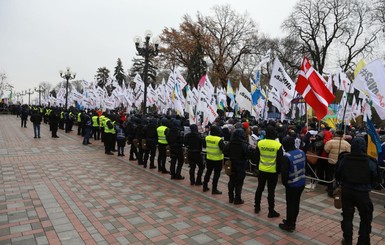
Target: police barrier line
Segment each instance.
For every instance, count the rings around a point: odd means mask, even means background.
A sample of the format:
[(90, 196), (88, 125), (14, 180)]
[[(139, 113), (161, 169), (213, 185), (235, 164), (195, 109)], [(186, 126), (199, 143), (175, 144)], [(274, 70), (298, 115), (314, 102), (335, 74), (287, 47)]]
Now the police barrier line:
[[(385, 176), (385, 167), (379, 166), (379, 174), (382, 176), (379, 176), (380, 181), (382, 181)], [(371, 191), (371, 192), (378, 195), (385, 196), (385, 193), (382, 193), (378, 191), (374, 190)], [(385, 188), (383, 184), (381, 182), (379, 185), (381, 189), (381, 190), (385, 190)]]
[[(313, 180), (321, 182), (328, 184), (335, 183), (335, 178), (332, 179), (334, 180), (329, 181), (323, 180), (318, 178), (317, 174), (312, 166), (317, 165), (315, 164), (311, 164), (307, 159), (307, 164), (309, 167), (309, 168), (313, 173), (315, 177), (313, 177), (306, 175), (307, 180), (308, 179)], [(336, 163), (333, 159), (312, 154), (307, 153), (306, 155), (308, 158), (308, 156), (320, 159), (332, 160), (331, 161)], [(385, 167), (379, 167), (380, 171), (380, 173), (382, 176), (383, 177), (385, 177)], [(378, 195), (383, 196), (385, 196), (385, 193), (380, 192), (375, 190), (372, 190), (371, 192)], [(385, 190), (385, 186), (380, 183), (379, 185), (381, 188), (381, 190)], [(380, 175), (379, 178), (381, 178), (382, 177)]]
[(319, 181), (317, 182), (322, 182), (328, 184), (335, 183), (335, 178), (329, 181), (324, 180), (319, 178), (316, 172), (315, 165), (316, 167), (317, 163), (313, 164), (310, 163), (308, 159), (310, 157), (318, 159), (324, 159), (329, 161), (329, 160), (335, 164), (336, 163), (335, 160), (327, 157), (323, 157), (310, 153), (306, 153), (307, 161), (306, 161), (309, 168), (312, 172), (315, 177), (313, 177), (306, 175), (306, 178), (312, 180)]
[[(317, 164), (310, 164), (307, 158), (306, 162), (315, 177), (312, 177), (306, 174), (306, 178), (312, 180), (325, 183), (328, 184), (335, 183), (335, 178), (329, 181), (323, 180), (318, 177), (315, 168), (311, 167)], [(247, 161), (249, 162), (249, 167), (246, 171), (246, 173), (250, 176), (257, 177), (258, 175), (258, 170), (256, 170), (257, 165), (252, 163), (251, 161)], [(319, 159), (324, 159), (336, 163), (335, 160), (327, 157), (322, 157), (314, 154), (308, 153), (306, 155), (307, 157), (311, 157)], [(185, 161), (188, 161), (186, 152), (187, 148), (183, 146), (184, 154), (184, 160), (186, 164), (187, 162)], [(377, 191), (370, 191), (373, 193), (383, 196), (385, 196), (385, 194)], [(385, 167), (379, 167), (382, 171), (381, 175), (385, 175)], [(202, 155), (206, 155), (207, 153), (205, 149), (201, 152)], [(383, 191), (385, 188), (381, 183), (380, 185)], [(168, 158), (170, 155), (169, 156), (170, 153), (168, 148), (168, 150)], [(225, 160), (229, 159), (228, 157), (224, 157)]]

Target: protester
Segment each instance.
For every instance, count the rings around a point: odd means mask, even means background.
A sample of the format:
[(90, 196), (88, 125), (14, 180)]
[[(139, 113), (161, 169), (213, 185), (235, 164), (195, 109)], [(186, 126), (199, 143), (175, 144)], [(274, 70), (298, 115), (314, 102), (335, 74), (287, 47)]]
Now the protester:
[(347, 141), (343, 139), (343, 131), (341, 130), (337, 130), (333, 138), (325, 143), (324, 149), (325, 151), (328, 155), (328, 163), (326, 169), (326, 181), (328, 181), (327, 190), (329, 196), (332, 197), (333, 195), (334, 188), (333, 184), (333, 180), (335, 175), (336, 164), (338, 159), (339, 154), (342, 152), (350, 152), (351, 150), (351, 146)]

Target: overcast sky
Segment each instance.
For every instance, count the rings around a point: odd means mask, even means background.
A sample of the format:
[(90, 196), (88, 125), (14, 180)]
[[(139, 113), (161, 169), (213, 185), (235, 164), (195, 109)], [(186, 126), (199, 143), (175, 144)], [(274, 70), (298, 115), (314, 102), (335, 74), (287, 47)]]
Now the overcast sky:
[(7, 75), (7, 81), (14, 86), (16, 91), (37, 87), (40, 82), (45, 81), (55, 85), (62, 80), (59, 75), (59, 71), (69, 67), (77, 74), (76, 78), (93, 81), (98, 67), (107, 67), (112, 74), (118, 58), (122, 60), (125, 71), (131, 67), (131, 61), (135, 54), (135, 47), (132, 39), (138, 35), (143, 37), (145, 30), (150, 29), (155, 35), (159, 35), (164, 27), (178, 27), (184, 14), (195, 16), (198, 11), (206, 15), (210, 14), (210, 8), (215, 5), (229, 4), (240, 14), (248, 12), (250, 16), (257, 24), (260, 31), (273, 37), (283, 37), (280, 27), (282, 22), (292, 10), (297, 0), (238, 0), (234, 1), (218, 0), (152, 0), (142, 1), (120, 0), (0, 0), (0, 72)]

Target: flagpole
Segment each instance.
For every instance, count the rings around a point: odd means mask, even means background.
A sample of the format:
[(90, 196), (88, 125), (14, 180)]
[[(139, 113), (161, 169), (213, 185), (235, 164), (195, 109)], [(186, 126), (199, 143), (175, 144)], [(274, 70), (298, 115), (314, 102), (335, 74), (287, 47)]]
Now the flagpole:
[(342, 124), (344, 128), (343, 127), (344, 135), (346, 131), (345, 122), (345, 117), (348, 101), (348, 96), (350, 93), (352, 85), (352, 83), (350, 83), (348, 92), (346, 96), (346, 101), (344, 107), (343, 115), (342, 120)]

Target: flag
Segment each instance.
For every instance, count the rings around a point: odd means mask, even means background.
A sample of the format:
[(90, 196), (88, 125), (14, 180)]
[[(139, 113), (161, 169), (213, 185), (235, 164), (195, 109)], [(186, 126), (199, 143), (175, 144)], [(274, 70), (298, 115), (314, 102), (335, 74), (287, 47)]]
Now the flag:
[(378, 153), (380, 153), (382, 152), (381, 143), (379, 136), (374, 126), (369, 118), (370, 117), (367, 117), (368, 135), (368, 141), (367, 150), (367, 154), (373, 158), (376, 159), (378, 158)]
[(335, 96), (331, 93), (322, 80), (313, 68), (310, 63), (308, 59), (304, 57), (299, 74), (296, 85), (295, 90), (299, 92), (308, 104), (312, 107), (316, 114), (318, 120), (320, 120), (327, 115), (328, 111), (328, 105), (334, 100)]
[(360, 71), (355, 78), (353, 84), (354, 88), (363, 92), (372, 103), (372, 105), (382, 120), (385, 120), (385, 86), (384, 82), (385, 78), (385, 68), (381, 61), (382, 60), (375, 60), (364, 67)]
[(230, 80), (228, 80), (227, 87), (227, 95), (231, 100), (230, 107), (233, 108), (234, 108), (235, 104), (234, 90), (233, 90)]
[(253, 106), (255, 106), (257, 105), (260, 98), (263, 99), (265, 99), (261, 91), (260, 80), (260, 72), (261, 71), (257, 70), (255, 78), (255, 80), (250, 79), (250, 81), (252, 101)]
[(258, 68), (260, 68), (269, 62), (271, 57), (271, 49), (270, 49), (268, 50), (267, 50), (266, 54), (262, 57), (260, 63), (258, 64)]
[(364, 59), (361, 59), (357, 64), (355, 69), (354, 72), (354, 78), (356, 78), (359, 73), (366, 65), (366, 63)]
[(278, 93), (278, 97), (281, 107), (277, 107), (281, 112), (281, 113), (285, 114), (289, 112), (291, 104), (291, 102), (294, 96), (295, 90), (295, 85), (291, 79), (286, 72), (283, 66), (277, 57), (275, 59), (269, 84), (273, 87), (277, 89)]
[(244, 110), (248, 110), (250, 113), (252, 108), (251, 94), (243, 85), (241, 81), (239, 84), (239, 90), (237, 94), (235, 99), (240, 109)]

